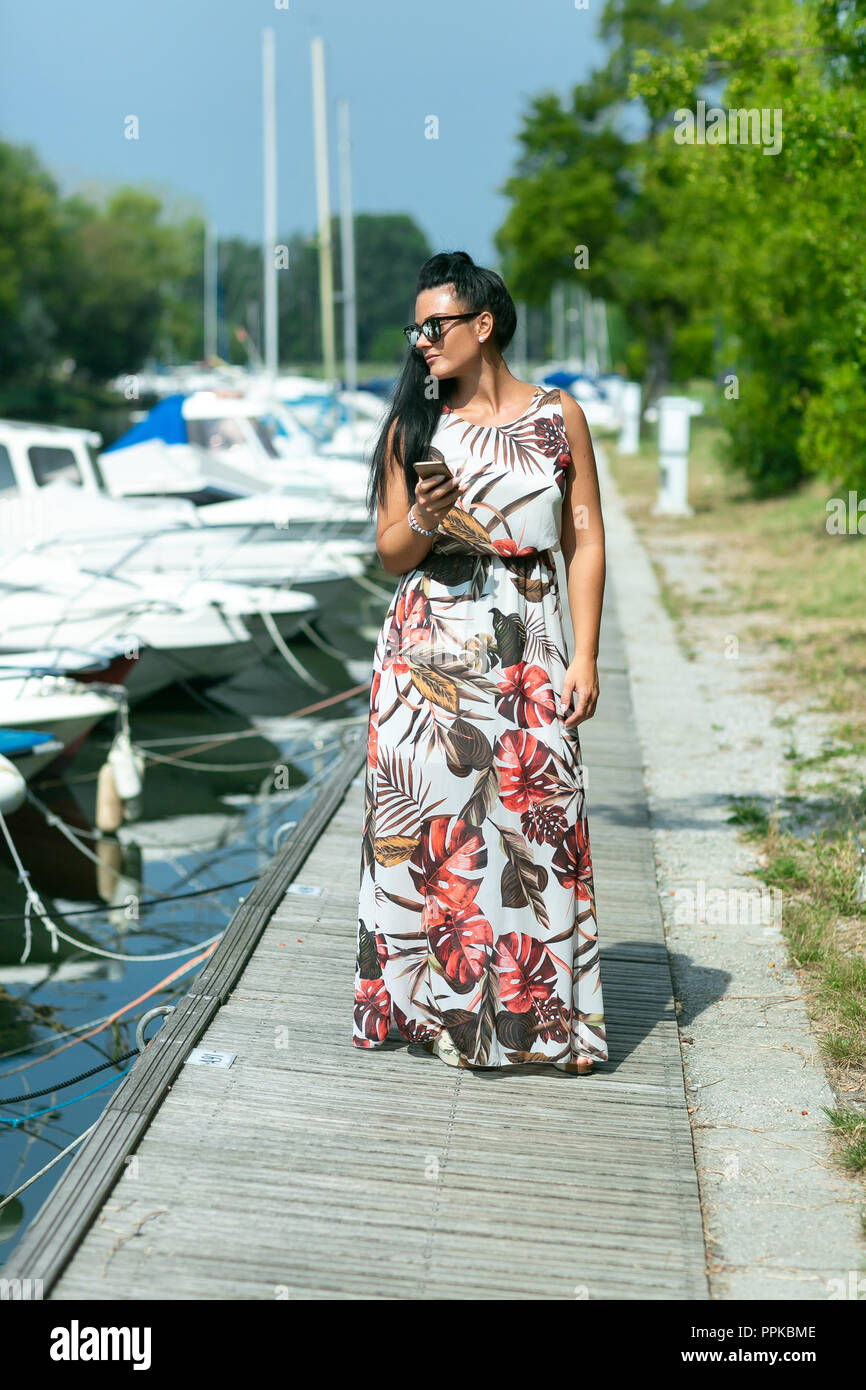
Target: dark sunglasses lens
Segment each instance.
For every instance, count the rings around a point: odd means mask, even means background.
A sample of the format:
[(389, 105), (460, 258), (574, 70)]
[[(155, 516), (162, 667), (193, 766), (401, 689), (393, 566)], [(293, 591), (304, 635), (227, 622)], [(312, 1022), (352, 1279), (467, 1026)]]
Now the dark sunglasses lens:
[(427, 319), (421, 326), (414, 325), (405, 327), (403, 331), (409, 345), (414, 348), (422, 334), (431, 343), (438, 341), (441, 335), (441, 326), (439, 320), (435, 318)]

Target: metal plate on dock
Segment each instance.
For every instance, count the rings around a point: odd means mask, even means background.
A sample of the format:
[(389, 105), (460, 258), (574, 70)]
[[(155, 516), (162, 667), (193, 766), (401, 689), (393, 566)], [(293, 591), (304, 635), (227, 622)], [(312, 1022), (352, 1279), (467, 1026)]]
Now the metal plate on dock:
[(185, 1065), (202, 1065), (227, 1069), (231, 1066), (238, 1054), (232, 1052), (216, 1051), (210, 1049), (195, 1047), (185, 1059)]

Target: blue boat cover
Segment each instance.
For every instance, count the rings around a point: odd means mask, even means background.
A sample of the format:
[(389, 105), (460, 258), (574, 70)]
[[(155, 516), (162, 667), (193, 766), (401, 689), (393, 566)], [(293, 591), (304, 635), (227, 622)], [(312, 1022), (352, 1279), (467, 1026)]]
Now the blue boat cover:
[(109, 452), (120, 449), (152, 439), (159, 439), (169, 444), (188, 444), (188, 436), (186, 422), (182, 412), (185, 397), (181, 392), (166, 397), (155, 405), (144, 419), (134, 426), (103, 452)]
[(588, 372), (578, 371), (568, 371), (558, 370), (547, 374), (542, 379), (545, 385), (556, 388), (561, 388), (568, 391), (573, 389), (576, 383), (588, 382), (601, 398), (607, 399), (607, 391), (600, 381)]
[(572, 371), (565, 371), (559, 370), (549, 373), (543, 377), (544, 383), (555, 388), (562, 388), (567, 390), (572, 382), (580, 375)]
[(25, 730), (0, 729), (0, 754), (10, 757), (28, 752), (42, 744), (53, 740), (53, 735), (49, 733)]

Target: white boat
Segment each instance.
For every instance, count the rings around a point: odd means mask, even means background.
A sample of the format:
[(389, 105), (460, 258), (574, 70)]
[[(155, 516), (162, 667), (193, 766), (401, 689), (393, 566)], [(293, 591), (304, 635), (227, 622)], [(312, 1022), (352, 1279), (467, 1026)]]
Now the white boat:
[[(179, 679), (205, 683), (223, 679), (244, 668), (251, 659), (276, 645), (273, 631), (285, 643), (317, 612), (317, 600), (303, 592), (197, 580), (180, 586), (175, 576), (141, 574), (139, 580), (87, 573), (75, 568), (62, 554), (22, 552), (0, 582), (0, 673), (22, 667), (29, 651), (33, 670), (46, 667), (54, 649), (57, 670), (60, 660), (58, 642), (81, 653), (118, 645), (127, 662), (125, 682), (131, 701), (138, 701)], [(78, 662), (74, 651), (66, 658)]]
[(199, 510), (186, 500), (151, 498), (122, 501), (107, 494), (95, 450), (101, 436), (92, 431), (0, 420), (0, 574), (7, 572), (12, 561), (11, 543), (54, 554), (64, 549), (68, 558), (101, 573), (169, 573), (178, 576), (178, 583), (210, 577), (249, 584), (272, 584), (330, 598), (342, 582), (361, 576), (373, 542), (357, 539), (281, 539), (262, 542), (255, 540), (256, 525), (240, 521), (218, 526), (204, 524)]
[[(243, 668), (255, 654), (267, 654), (291, 640), (319, 610), (317, 599), (302, 591), (202, 580), (189, 583), (183, 591), (183, 605), (194, 613), (210, 607), (227, 620), (238, 633), (238, 651), (228, 660), (223, 656), (194, 679), (210, 681), (224, 678)], [(160, 603), (171, 602), (176, 593), (176, 581), (170, 576), (149, 575), (142, 585), (142, 590)], [(132, 622), (148, 646), (152, 647), (164, 622), (163, 613), (158, 613)], [(137, 689), (133, 678), (132, 689)]]
[(88, 684), (63, 676), (35, 676), (8, 673), (0, 678), (0, 728), (21, 735), (36, 731), (47, 737), (15, 757), (15, 764), (27, 781), (56, 761), (69, 761), (94, 725), (107, 715), (116, 714), (123, 696), (119, 687)]
[[(132, 658), (128, 655), (123, 642), (118, 637), (100, 641), (88, 649), (71, 647), (61, 644), (41, 649), (27, 649), (16, 652), (0, 652), (0, 676), (8, 673), (66, 675), (82, 681), (96, 681), (107, 684), (123, 684), (132, 664)], [(2, 597), (0, 597), (0, 614), (2, 614)]]
[(388, 409), (388, 403), (381, 397), (369, 391), (339, 389), (332, 391), (325, 383), (308, 378), (281, 376), (272, 384), (264, 382), (257, 388), (252, 381), (247, 391), (253, 395), (257, 389), (276, 398), (283, 406), (289, 418), (308, 430), (318, 440), (318, 452), (325, 456), (339, 456), (356, 460), (368, 466), (371, 454)]
[[(144, 442), (150, 432), (171, 445), (185, 444), (204, 451), (208, 461), (244, 474), (262, 489), (286, 491), (293, 497), (307, 496), (331, 507), (363, 503), (369, 470), (357, 458), (342, 458), (322, 453), (318, 442), (266, 385), (253, 379), (245, 391), (200, 391), (164, 399), (145, 420), (99, 457), (103, 467), (111, 467), (111, 457), (127, 439), (128, 443)], [(343, 515), (330, 513), (333, 524), (339, 523)]]
[(160, 497), (187, 499), (198, 507), (200, 520), (209, 526), (234, 525), (238, 517), (257, 528), (252, 540), (320, 537), (364, 537), (374, 545), (374, 528), (358, 487), (357, 469), (351, 472), (352, 497), (332, 486), (324, 466), (312, 453), (312, 441), (304, 438), (297, 461), (288, 471), (281, 465), (277, 423), (271, 418), (271, 433), (264, 423), (270, 418), (267, 406), (244, 405), (242, 396), (204, 391), (188, 398), (178, 393), (165, 398), (99, 456), (99, 464), (111, 496), (127, 498)]

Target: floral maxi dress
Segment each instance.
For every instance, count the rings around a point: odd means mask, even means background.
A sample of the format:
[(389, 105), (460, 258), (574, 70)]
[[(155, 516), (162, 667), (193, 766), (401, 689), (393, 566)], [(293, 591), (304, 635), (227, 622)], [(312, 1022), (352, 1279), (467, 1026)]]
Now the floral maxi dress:
[(353, 1044), (370, 1049), (385, 1043), (390, 1027), (454, 1065), (500, 1067), (539, 1062), (574, 1068), (577, 1059), (607, 1060), (593, 877), (577, 725), (566, 731), (559, 709), (567, 658), (555, 560), (569, 451), (558, 392), (539, 389), (526, 412), (504, 426), (478, 427), (444, 406), (429, 450), (470, 486), (442, 523), (421, 565), (401, 575), (376, 644), (373, 662), (361, 854)]

